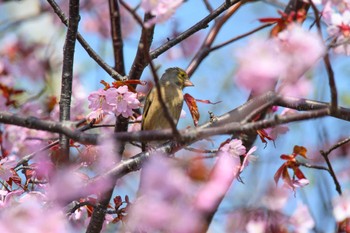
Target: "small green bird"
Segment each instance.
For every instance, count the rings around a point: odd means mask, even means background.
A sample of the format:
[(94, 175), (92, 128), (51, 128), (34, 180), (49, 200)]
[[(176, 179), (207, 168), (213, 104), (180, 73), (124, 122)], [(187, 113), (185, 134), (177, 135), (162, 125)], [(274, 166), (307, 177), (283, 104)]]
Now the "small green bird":
[[(177, 124), (179, 119), (183, 104), (184, 100), (182, 91), (185, 87), (190, 86), (194, 86), (190, 80), (186, 72), (179, 68), (168, 68), (162, 76), (159, 83), (161, 91), (162, 97), (173, 119), (175, 124)], [(143, 130), (150, 130), (167, 129), (172, 127), (166, 117), (161, 105), (158, 95), (156, 87), (153, 87), (146, 97), (143, 114), (141, 128)]]

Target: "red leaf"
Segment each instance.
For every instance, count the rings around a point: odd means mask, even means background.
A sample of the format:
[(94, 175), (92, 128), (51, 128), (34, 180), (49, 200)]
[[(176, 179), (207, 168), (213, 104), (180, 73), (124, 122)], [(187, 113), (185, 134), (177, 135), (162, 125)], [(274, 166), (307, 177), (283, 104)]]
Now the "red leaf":
[(119, 207), (123, 204), (121, 196), (117, 196), (113, 199), (115, 206), (115, 208), (116, 210), (120, 208)]
[(277, 171), (274, 176), (274, 180), (276, 184), (276, 186), (278, 182), (283, 172), (283, 171), (287, 169), (284, 163)]
[(299, 146), (295, 145), (293, 151), (293, 153), (297, 154), (305, 158), (307, 158), (306, 153), (307, 153), (307, 149), (305, 147), (301, 146)]
[(281, 19), (279, 18), (268, 17), (267, 18), (263, 18), (257, 19), (260, 21), (258, 22), (267, 23), (276, 23)]
[(304, 175), (300, 169), (301, 168), (295, 167), (293, 169), (295, 176), (299, 179), (306, 179), (305, 175)]
[(186, 93), (184, 96), (184, 99), (189, 109), (193, 119), (194, 125), (196, 126), (198, 125), (198, 121), (200, 117), (199, 110), (198, 112), (198, 107), (196, 103), (196, 99), (195, 99), (190, 95)]

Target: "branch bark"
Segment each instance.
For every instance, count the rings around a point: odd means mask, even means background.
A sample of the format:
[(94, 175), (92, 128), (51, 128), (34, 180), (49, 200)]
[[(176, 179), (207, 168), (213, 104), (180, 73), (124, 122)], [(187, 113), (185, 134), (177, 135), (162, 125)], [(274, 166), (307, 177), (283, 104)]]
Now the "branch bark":
[[(63, 63), (61, 85), (61, 93), (59, 105), (60, 109), (60, 113), (59, 116), (60, 122), (69, 121), (70, 119), (71, 98), (72, 94), (73, 70), (75, 48), (75, 44), (77, 36), (78, 24), (80, 19), (79, 10), (79, 0), (69, 0), (69, 13), (68, 28), (64, 47), (63, 52)], [(69, 161), (69, 139), (66, 135), (60, 134), (59, 138), (60, 154), (58, 161), (55, 162), (58, 164), (65, 163)]]

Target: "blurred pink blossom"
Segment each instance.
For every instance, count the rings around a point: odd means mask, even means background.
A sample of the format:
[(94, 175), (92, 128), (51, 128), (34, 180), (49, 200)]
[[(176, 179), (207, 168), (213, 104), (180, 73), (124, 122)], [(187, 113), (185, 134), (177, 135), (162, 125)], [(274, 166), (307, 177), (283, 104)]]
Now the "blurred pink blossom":
[(246, 149), (243, 145), (241, 140), (236, 139), (232, 139), (229, 143), (224, 144), (220, 149), (221, 152), (226, 152), (230, 155), (236, 157), (241, 156), (239, 155), (244, 155), (246, 153)]
[(276, 140), (278, 136), (278, 135), (282, 134), (286, 134), (289, 130), (289, 127), (285, 125), (278, 125), (272, 128), (269, 128), (265, 129), (268, 134), (268, 136), (274, 140)]
[(283, 187), (279, 187), (275, 185), (270, 185), (267, 187), (267, 191), (261, 200), (263, 205), (267, 208), (273, 211), (280, 211), (283, 209), (287, 202), (289, 198), (290, 193), (289, 189)]
[(164, 158), (159, 155), (152, 155), (152, 156), (143, 169), (144, 169), (144, 177), (142, 185), (140, 189), (139, 197), (131, 207), (128, 215), (127, 226), (132, 232), (136, 231), (159, 232), (157, 231), (185, 233), (197, 232), (201, 224), (200, 217), (196, 211), (191, 208), (191, 197), (195, 189), (195, 184), (186, 176), (184, 171), (178, 167), (169, 159)]
[(341, 196), (337, 197), (333, 200), (333, 214), (337, 222), (339, 222), (343, 221), (347, 218), (350, 218), (350, 197), (347, 192)]
[(4, 99), (4, 96), (0, 94), (0, 111), (4, 111), (8, 109), (7, 105), (6, 107), (6, 103), (7, 101), (5, 97)]
[(151, 26), (156, 23), (160, 23), (164, 22), (170, 18), (175, 12), (178, 7), (183, 3), (183, 0), (142, 0), (141, 3), (141, 7), (144, 11), (149, 12), (155, 17), (146, 22), (146, 26)]
[[(209, 176), (209, 180), (202, 188), (198, 194), (195, 202), (195, 206), (199, 211), (204, 212), (209, 212), (216, 208), (219, 203), (230, 187), (234, 180), (238, 177), (240, 168), (240, 161), (239, 157), (234, 156), (226, 151), (221, 151), (220, 149), (219, 153), (218, 158)], [(238, 148), (238, 151), (233, 154), (240, 154), (243, 148)]]
[(267, 40), (257, 39), (249, 42), (247, 46), (239, 49), (237, 53), (238, 65), (238, 69), (235, 76), (235, 80), (238, 85), (255, 91), (258, 93), (262, 93), (266, 91), (271, 90), (276, 82), (280, 75), (284, 73), (287, 68), (284, 56), (281, 57), (274, 40)]
[(139, 121), (139, 123), (135, 123), (129, 124), (128, 128), (128, 132), (136, 132), (141, 130), (141, 125), (142, 115), (138, 116), (134, 121)]
[(6, 182), (6, 181), (10, 180), (9, 179), (13, 174), (11, 170), (12, 169), (15, 167), (18, 161), (18, 160), (15, 155), (11, 155), (9, 156), (4, 158), (0, 160), (0, 179)]
[(293, 214), (292, 215), (290, 220), (292, 224), (294, 227), (296, 233), (307, 233), (311, 231), (314, 227), (315, 226), (315, 222), (312, 217), (309, 211), (309, 209), (306, 205), (299, 203), (298, 203), (297, 207)]
[(265, 233), (266, 227), (266, 222), (265, 222), (261, 220), (251, 220), (247, 223), (246, 228), (247, 233)]
[(10, 154), (14, 154), (18, 156), (23, 156), (27, 154), (32, 153), (47, 145), (47, 139), (52, 137), (52, 134), (44, 131), (30, 129), (22, 127), (11, 125), (6, 125), (5, 128), (3, 138), (3, 146)]
[(16, 204), (8, 205), (7, 207), (0, 209), (0, 232), (4, 233), (23, 232), (25, 226), (25, 232), (47, 233), (46, 232), (54, 233), (69, 232), (69, 227), (68, 222), (65, 220), (64, 211), (52, 205), (48, 208), (43, 204), (45, 203), (40, 196), (34, 194), (28, 193), (30, 194), (25, 194), (18, 200)]
[(302, 86), (296, 86), (297, 82), (303, 74), (311, 68), (323, 55), (325, 51), (325, 46), (323, 42), (316, 33), (306, 31), (299, 26), (295, 24), (280, 33), (277, 38), (272, 38), (268, 40), (257, 39), (250, 42), (246, 48), (242, 48), (237, 52), (238, 64), (238, 68), (235, 79), (236, 83), (241, 86), (252, 90), (259, 94), (263, 93), (274, 88), (278, 81), (283, 85), (293, 89), (289, 89), (287, 93), (304, 94), (310, 90)]

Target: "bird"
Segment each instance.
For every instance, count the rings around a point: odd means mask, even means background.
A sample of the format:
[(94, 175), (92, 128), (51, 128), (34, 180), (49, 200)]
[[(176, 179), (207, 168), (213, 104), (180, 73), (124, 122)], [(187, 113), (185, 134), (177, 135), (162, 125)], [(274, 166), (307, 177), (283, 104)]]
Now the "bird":
[[(176, 126), (177, 125), (181, 112), (184, 100), (183, 95), (183, 90), (185, 87), (194, 86), (194, 84), (190, 81), (188, 76), (186, 72), (182, 69), (177, 67), (168, 68), (159, 80), (159, 84), (163, 100)], [(166, 117), (165, 113), (160, 102), (156, 86), (154, 86), (150, 91), (147, 96), (145, 102), (142, 117), (141, 130), (156, 130), (167, 129), (171, 128), (171, 125)]]

